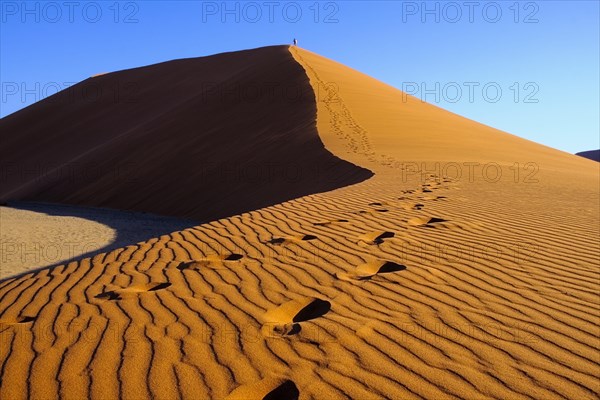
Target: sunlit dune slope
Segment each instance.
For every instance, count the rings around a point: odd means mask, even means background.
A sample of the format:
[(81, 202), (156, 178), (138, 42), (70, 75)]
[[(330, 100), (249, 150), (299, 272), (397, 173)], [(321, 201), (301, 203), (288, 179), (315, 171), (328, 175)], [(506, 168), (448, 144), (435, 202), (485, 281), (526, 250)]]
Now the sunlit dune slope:
[[(487, 163), (492, 162), (506, 164), (536, 162), (540, 168), (593, 175), (597, 173), (589, 162), (573, 155), (529, 141), (468, 119), (430, 104), (348, 67), (304, 49), (292, 47), (291, 51), (295, 57), (305, 68), (317, 95), (319, 103), (319, 130), (328, 149), (354, 162), (365, 164), (366, 160), (387, 161), (391, 159), (405, 163), (426, 161)], [(328, 114), (331, 111), (340, 116), (333, 125)]]
[(358, 182), (371, 176), (370, 172), (340, 160), (324, 149), (316, 130), (314, 94), (303, 70), (292, 58), (285, 45), (198, 58), (172, 61), (93, 77), (0, 120), (0, 157), (4, 164), (0, 200), (32, 200), (142, 211), (206, 221), (263, 207), (301, 196)]

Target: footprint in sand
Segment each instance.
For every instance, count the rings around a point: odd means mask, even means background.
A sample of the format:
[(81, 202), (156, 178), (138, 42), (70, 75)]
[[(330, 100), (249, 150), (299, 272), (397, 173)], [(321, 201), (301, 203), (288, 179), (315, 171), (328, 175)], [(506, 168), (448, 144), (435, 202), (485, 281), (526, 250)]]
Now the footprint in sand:
[(28, 316), (18, 316), (20, 317), (10, 318), (0, 318), (0, 326), (9, 326), (29, 323), (35, 321), (36, 317)]
[(377, 209), (367, 210), (362, 210), (355, 213), (360, 214), (366, 214), (375, 215), (378, 213), (388, 212), (389, 211), (388, 209), (380, 208), (375, 208)]
[(180, 271), (187, 270), (198, 270), (202, 268), (223, 269), (231, 262), (237, 261), (243, 258), (243, 256), (239, 254), (232, 253), (230, 254), (220, 254), (208, 255), (207, 257), (195, 260), (185, 262), (181, 262), (177, 267)]
[(331, 307), (331, 302), (311, 297), (303, 298), (289, 301), (276, 308), (267, 311), (263, 316), (264, 324), (261, 330), (266, 337), (276, 337), (292, 335), (299, 333), (301, 329), (300, 322), (306, 321), (317, 318), (327, 313)]
[(315, 226), (326, 226), (332, 224), (338, 223), (342, 223), (349, 222), (348, 220), (344, 219), (332, 219), (334, 220), (330, 220), (320, 221), (312, 224)]
[(423, 216), (419, 217), (415, 217), (407, 221), (409, 226), (422, 227), (432, 227), (433, 224), (442, 223), (440, 222), (444, 222), (448, 221), (440, 218), (426, 216)]
[(438, 196), (431, 195), (427, 196), (419, 197), (423, 200), (431, 201), (435, 201), (445, 199), (448, 197), (444, 196)]
[(231, 392), (224, 400), (274, 400), (278, 399), (297, 400), (299, 396), (299, 390), (293, 381), (282, 378), (273, 377), (269, 377), (251, 384), (240, 386)]
[(394, 202), (386, 201), (382, 201), (384, 202), (374, 202), (368, 203), (369, 206), (376, 207), (389, 206), (393, 206), (394, 204)]
[(442, 184), (442, 183), (436, 180), (431, 180), (421, 186), (426, 187), (432, 187), (441, 186)]
[(126, 288), (121, 288), (103, 292), (95, 296), (97, 299), (119, 300), (136, 296), (142, 293), (148, 292), (152, 292), (164, 289), (172, 285), (170, 284), (172, 283), (165, 282), (161, 283), (151, 283), (138, 285), (134, 285)]
[(267, 243), (274, 245), (282, 245), (292, 243), (298, 243), (304, 241), (309, 241), (317, 239), (317, 236), (311, 235), (295, 235), (293, 236), (283, 237), (279, 237), (273, 238), (267, 241)]
[(424, 204), (418, 203), (405, 203), (407, 204), (402, 204), (401, 207), (402, 208), (405, 210), (421, 210), (424, 206)]
[(358, 237), (358, 243), (365, 243), (369, 245), (378, 245), (383, 243), (384, 239), (392, 238), (396, 235), (392, 232), (386, 231), (374, 231), (362, 235)]
[(442, 182), (447, 183), (454, 183), (455, 181), (454, 179), (450, 178), (444, 178), (442, 181)]
[(405, 266), (393, 262), (380, 260), (374, 260), (358, 266), (351, 272), (347, 273), (336, 273), (336, 277), (341, 280), (349, 281), (356, 280), (368, 280), (377, 275), (378, 274), (388, 273), (401, 271), (406, 269)]
[(432, 193), (432, 190), (428, 188), (420, 188), (422, 189), (418, 189), (415, 193), (421, 194), (424, 193)]

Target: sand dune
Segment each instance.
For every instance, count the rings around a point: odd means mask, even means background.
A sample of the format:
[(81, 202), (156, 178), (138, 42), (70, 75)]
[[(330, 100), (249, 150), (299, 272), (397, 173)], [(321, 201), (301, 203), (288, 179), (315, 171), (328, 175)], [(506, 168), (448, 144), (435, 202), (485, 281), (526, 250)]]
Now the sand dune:
[[(433, 107), (337, 63), (301, 49), (291, 48), (289, 52), (303, 69), (315, 93), (316, 128), (321, 142), (330, 153), (354, 165), (352, 171), (372, 171), (371, 179), (220, 219), (69, 264), (0, 281), (0, 398), (198, 398), (449, 399), (597, 399), (600, 394), (599, 293), (599, 170), (594, 162), (523, 140)], [(432, 167), (431, 163), (497, 163), (504, 175), (496, 180), (477, 172), (473, 177), (450, 175), (450, 169)], [(278, 48), (249, 53), (272, 64), (291, 59)], [(527, 162), (535, 163), (534, 176), (522, 166)], [(520, 164), (518, 180), (512, 173), (515, 161)]]
[(600, 162), (600, 150), (589, 150), (591, 151), (587, 151), (576, 153), (576, 155), (595, 161)]
[(0, 152), (5, 172), (0, 190), (0, 201), (17, 200), (40, 201), (148, 212), (163, 215), (189, 218), (204, 222), (245, 212), (306, 195), (362, 181), (372, 175), (369, 171), (344, 161), (324, 149), (315, 126), (315, 95), (301, 66), (296, 63), (285, 45), (169, 62), (107, 74), (88, 79), (0, 120), (0, 130), (4, 132)]

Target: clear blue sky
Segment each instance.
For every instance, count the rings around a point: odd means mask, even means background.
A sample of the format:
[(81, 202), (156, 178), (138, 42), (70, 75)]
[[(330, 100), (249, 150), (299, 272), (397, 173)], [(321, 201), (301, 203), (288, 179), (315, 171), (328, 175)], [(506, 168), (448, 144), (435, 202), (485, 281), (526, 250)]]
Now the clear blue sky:
[(95, 73), (119, 70), (173, 59), (199, 56), (276, 44), (287, 44), (296, 36), (301, 46), (342, 63), (420, 97), (427, 91), (426, 100), (459, 114), (528, 139), (570, 152), (599, 148), (599, 93), (600, 13), (598, 1), (458, 1), (454, 2), (418, 1), (343, 1), (339, 2), (291, 1), (224, 2), (220, 1), (59, 1), (46, 2), (1, 1), (0, 60), (0, 80), (2, 84), (1, 117), (10, 114), (71, 83), (80, 81)]

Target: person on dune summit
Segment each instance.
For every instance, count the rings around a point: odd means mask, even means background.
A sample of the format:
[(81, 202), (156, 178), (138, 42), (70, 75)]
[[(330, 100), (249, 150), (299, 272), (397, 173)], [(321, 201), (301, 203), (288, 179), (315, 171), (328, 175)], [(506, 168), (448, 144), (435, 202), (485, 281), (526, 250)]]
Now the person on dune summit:
[(293, 41), (293, 45), (296, 46), (297, 46), (298, 42), (296, 38), (294, 38)]

